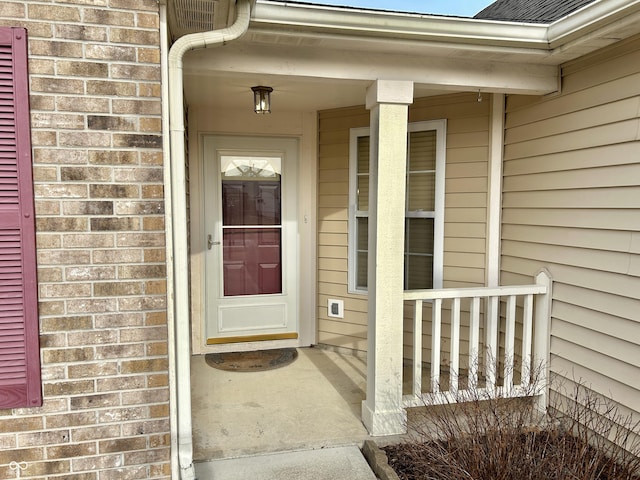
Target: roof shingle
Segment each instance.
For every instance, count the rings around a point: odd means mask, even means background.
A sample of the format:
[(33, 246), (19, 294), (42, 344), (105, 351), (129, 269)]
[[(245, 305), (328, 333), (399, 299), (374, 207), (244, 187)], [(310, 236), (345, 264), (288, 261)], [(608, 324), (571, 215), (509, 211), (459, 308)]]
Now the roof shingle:
[(596, 0), (498, 0), (473, 16), (478, 19), (521, 22), (526, 23), (551, 23), (566, 16), (582, 7), (595, 1)]

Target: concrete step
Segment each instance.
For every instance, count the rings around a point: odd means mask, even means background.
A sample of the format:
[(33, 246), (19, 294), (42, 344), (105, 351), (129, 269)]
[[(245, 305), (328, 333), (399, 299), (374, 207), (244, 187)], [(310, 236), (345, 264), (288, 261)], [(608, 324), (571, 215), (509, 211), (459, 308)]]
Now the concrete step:
[(198, 480), (347, 480), (377, 480), (357, 445), (313, 450), (299, 451), (211, 461), (195, 464), (196, 475)]

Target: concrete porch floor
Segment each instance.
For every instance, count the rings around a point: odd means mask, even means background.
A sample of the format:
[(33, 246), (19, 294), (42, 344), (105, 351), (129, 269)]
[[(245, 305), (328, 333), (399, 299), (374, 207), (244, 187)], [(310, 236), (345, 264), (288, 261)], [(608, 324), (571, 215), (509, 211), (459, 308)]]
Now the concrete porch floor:
[(366, 363), (365, 358), (316, 347), (298, 349), (298, 358), (291, 364), (282, 368), (263, 372), (229, 372), (216, 369), (207, 365), (203, 356), (192, 356), (191, 367), (194, 462), (280, 452), (315, 449), (345, 445), (360, 445), (369, 436), (360, 419), (362, 401), (365, 397)]

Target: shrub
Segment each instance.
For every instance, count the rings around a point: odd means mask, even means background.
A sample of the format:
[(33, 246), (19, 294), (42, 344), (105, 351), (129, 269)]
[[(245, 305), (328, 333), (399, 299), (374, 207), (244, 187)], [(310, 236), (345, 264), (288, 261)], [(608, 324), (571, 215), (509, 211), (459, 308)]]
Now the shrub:
[[(483, 389), (467, 390), (463, 397), (440, 406), (426, 404), (416, 412), (412, 412), (412, 441), (386, 447), (389, 463), (403, 480), (640, 480), (640, 430), (638, 422), (634, 423), (632, 417), (623, 415), (613, 401), (597, 395), (581, 382), (575, 382), (570, 394), (555, 394), (545, 417), (534, 410), (531, 398), (514, 398), (498, 395), (494, 397)], [(555, 392), (562, 392), (563, 388), (553, 388)]]

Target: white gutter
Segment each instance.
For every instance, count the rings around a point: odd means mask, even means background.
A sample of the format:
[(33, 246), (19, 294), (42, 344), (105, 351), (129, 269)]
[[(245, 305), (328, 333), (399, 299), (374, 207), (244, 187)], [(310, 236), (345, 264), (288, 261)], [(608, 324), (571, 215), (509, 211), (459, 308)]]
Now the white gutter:
[(640, 12), (640, 0), (600, 0), (586, 6), (551, 24), (542, 24), (500, 21), (362, 9), (291, 3), (284, 0), (257, 0), (253, 21), (257, 27), (276, 29), (282, 27), (299, 35), (310, 33), (317, 37), (334, 34), (386, 39), (429, 41), (466, 46), (498, 47), (532, 49), (538, 49), (550, 52), (594, 31), (610, 27), (616, 22), (637, 23)]
[(637, 18), (630, 15), (640, 12), (640, 0), (601, 0), (588, 5), (565, 17), (549, 25), (547, 36), (551, 48), (556, 48), (566, 44), (578, 37), (584, 36), (589, 32), (600, 29), (617, 21), (637, 22)]
[(481, 44), (538, 48), (547, 48), (547, 25), (510, 22), (502, 22), (464, 18), (360, 9), (356, 9), (292, 3), (266, 0), (257, 0), (253, 21), (258, 25), (283, 26), (315, 31), (319, 33), (338, 33), (371, 37), (387, 37), (397, 39), (410, 39)]
[(243, 35), (248, 29), (251, 9), (249, 0), (237, 0), (237, 16), (234, 24), (225, 29), (187, 35), (177, 40), (170, 49), (168, 56), (168, 97), (169, 117), (170, 159), (164, 164), (170, 166), (168, 174), (165, 178), (165, 202), (171, 207), (167, 212), (168, 251), (167, 263), (173, 272), (169, 282), (173, 281), (173, 296), (168, 295), (168, 322), (169, 330), (175, 332), (174, 342), (170, 342), (170, 350), (175, 345), (175, 353), (172, 364), (176, 396), (177, 430), (177, 453), (181, 480), (194, 480), (191, 404), (190, 373), (190, 347), (189, 268), (187, 226), (187, 207), (186, 196), (184, 100), (183, 95), (183, 57), (189, 50), (223, 45)]

